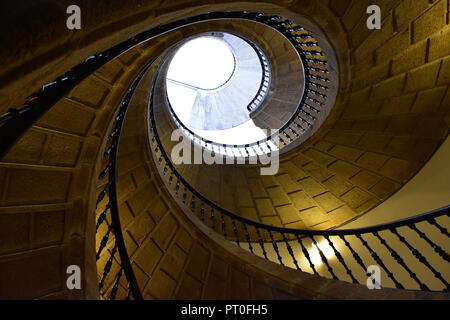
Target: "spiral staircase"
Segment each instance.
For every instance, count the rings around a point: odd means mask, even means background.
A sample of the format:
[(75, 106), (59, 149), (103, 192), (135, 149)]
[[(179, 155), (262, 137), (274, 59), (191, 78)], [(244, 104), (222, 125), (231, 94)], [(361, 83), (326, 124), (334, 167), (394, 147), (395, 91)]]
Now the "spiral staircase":
[[(51, 1), (41, 5), (42, 20), (33, 19), (4, 38), (6, 43), (17, 44), (1, 48), (5, 66), (0, 75), (1, 99), (5, 114), (0, 117), (0, 240), (0, 298), (83, 299), (449, 299), (449, 208), (445, 188), (425, 191), (444, 196), (432, 198), (423, 193), (423, 204), (426, 209), (389, 211), (387, 219), (375, 214), (402, 200), (406, 190), (438, 160), (444, 158), (450, 122), (450, 48), (447, 41), (450, 34), (448, 1), (377, 1), (386, 14), (381, 31), (369, 31), (365, 26), (367, 1), (303, 1), (196, 3), (110, 2), (89, 2), (84, 30), (70, 35), (56, 28), (59, 5)], [(252, 45), (263, 71), (257, 94), (244, 106), (250, 119), (259, 127), (273, 130), (264, 139), (243, 144), (227, 144), (206, 138), (179, 119), (167, 96), (167, 72), (171, 58), (185, 41), (211, 32), (230, 33)], [(174, 163), (171, 153), (178, 143), (170, 137), (178, 128), (195, 153), (209, 151), (224, 163), (204, 164)], [(259, 155), (280, 155), (276, 175), (259, 175), (263, 165), (253, 162)], [(83, 276), (80, 291), (66, 288), (66, 267), (80, 265)], [(366, 288), (368, 266), (377, 265), (382, 273), (380, 291)], [(11, 17), (33, 15), (31, 7), (12, 8)], [(52, 39), (37, 35), (53, 29)], [(441, 167), (443, 178), (449, 169)]]

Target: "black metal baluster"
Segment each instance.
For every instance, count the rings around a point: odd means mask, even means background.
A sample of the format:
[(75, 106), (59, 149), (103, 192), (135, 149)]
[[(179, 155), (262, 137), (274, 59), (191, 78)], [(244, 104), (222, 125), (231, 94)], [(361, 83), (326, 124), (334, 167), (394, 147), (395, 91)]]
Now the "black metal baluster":
[(333, 269), (329, 263), (325, 255), (320, 248), (315, 239), (314, 236), (309, 236), (309, 237), (312, 241), (312, 242), (317, 249), (321, 258), (322, 262), (326, 265), (327, 269), (333, 278), (337, 280), (338, 278), (335, 274)]
[(112, 164), (110, 161), (106, 166), (99, 174), (97, 180), (99, 182), (105, 178), (105, 177), (108, 173), (111, 168)]
[(326, 83), (330, 83), (331, 81), (327, 78), (321, 76), (309, 74), (307, 77), (309, 81), (315, 80), (316, 81), (320, 81)]
[(301, 113), (304, 114), (310, 118), (314, 120), (315, 120), (318, 118), (314, 116), (308, 112), (303, 109), (302, 108)]
[[(346, 246), (350, 251), (351, 252), (353, 257), (358, 264), (359, 265), (361, 266), (365, 274), (367, 273), (367, 268), (364, 263), (361, 257), (360, 256), (353, 248), (347, 240), (344, 235), (339, 235), (339, 236), (344, 242)], [(376, 280), (374, 279), (372, 279), (373, 283), (379, 287), (381, 288), (381, 284), (376, 282)]]
[(109, 300), (115, 300), (119, 286), (120, 280), (122, 275), (123, 269), (124, 268), (120, 267), (119, 272), (118, 272), (116, 280), (113, 287), (112, 287), (109, 298), (111, 299)]
[(203, 199), (201, 202), (200, 214), (200, 218), (203, 223), (205, 220), (205, 209), (204, 204), (205, 206)]
[(211, 208), (210, 216), (211, 220), (212, 228), (214, 230), (216, 230), (216, 224), (214, 212), (214, 208), (212, 206)]
[(293, 138), (289, 136), (289, 134), (285, 131), (282, 132), (289, 141), (290, 142), (294, 141), (293, 140)]
[(276, 253), (278, 261), (280, 262), (280, 264), (284, 266), (281, 255), (280, 255), (277, 243), (275, 241), (271, 230), (268, 230), (269, 235), (272, 243), (272, 245)]
[(112, 132), (108, 135), (108, 140), (110, 140), (114, 138), (120, 131), (120, 128), (114, 128)]
[(180, 181), (181, 180), (177, 179), (177, 182), (175, 186), (175, 194), (178, 199), (180, 185)]
[(427, 221), (434, 226), (439, 229), (440, 232), (444, 235), (448, 237), (450, 237), (450, 235), (447, 230), (447, 229), (443, 227), (439, 224), (437, 222), (435, 218), (432, 218)]
[(305, 102), (304, 105), (305, 106), (309, 109), (313, 111), (313, 112), (320, 113), (320, 110), (312, 106)]
[(393, 281), (397, 289), (404, 289), (404, 286), (397, 281), (394, 276), (392, 272), (387, 269), (385, 265), (377, 254), (369, 245), (365, 239), (359, 234), (354, 235), (360, 240), (364, 247), (368, 250), (372, 257), (378, 265), (382, 267), (382, 268), (386, 273), (389, 278)]
[[(305, 99), (314, 103), (320, 106), (323, 106), (324, 104), (324, 102), (318, 100), (312, 97), (308, 96), (306, 96)], [(313, 115), (308, 115), (311, 117), (313, 117)]]
[[(392, 229), (388, 229), (393, 233), (394, 233), (401, 242), (408, 248), (415, 258), (421, 262), (423, 264), (433, 273), (434, 277), (441, 281), (445, 286), (448, 291), (449, 288), (449, 284), (436, 269), (432, 267), (428, 261), (416, 248), (412, 247), (410, 243), (406, 240), (406, 238), (399, 234), (397, 229), (393, 228)], [(423, 289), (421, 290), (430, 290), (424, 285)]]
[(293, 128), (289, 126), (288, 128), (291, 132), (291, 133), (295, 135), (295, 139), (299, 138), (301, 136), (294, 130), (293, 129)]
[(420, 238), (424, 239), (440, 257), (444, 259), (445, 261), (450, 262), (450, 258), (449, 254), (438, 245), (429, 239), (426, 234), (421, 231), (421, 230), (417, 228), (415, 224), (411, 224), (413, 225), (407, 225), (418, 234)]
[(306, 30), (302, 27), (297, 25), (290, 27), (286, 29), (286, 32), (290, 33), (302, 31)]
[(116, 148), (117, 144), (118, 143), (112, 143), (107, 149), (107, 150), (103, 152), (102, 156), (102, 160), (106, 160), (109, 156), (110, 157), (112, 151)]
[(168, 181), (168, 182), (170, 186), (173, 180), (173, 170), (171, 170)]
[(250, 237), (249, 232), (247, 226), (244, 222), (241, 222), (243, 226), (245, 234), (246, 239), (249, 246), (249, 248), (250, 252), (254, 254), (253, 246), (252, 246)]
[[(307, 67), (307, 70), (314, 72), (328, 74), (330, 73), (329, 70), (317, 67)], [(321, 86), (322, 89), (326, 90), (328, 89), (327, 87), (323, 87)], [(316, 85), (320, 85), (318, 84), (313, 84)]]
[(104, 188), (99, 194), (97, 198), (96, 205), (96, 207), (103, 201), (107, 194), (109, 190), (111, 183), (112, 182), (108, 182), (105, 186)]
[(105, 280), (111, 269), (115, 254), (116, 254), (117, 249), (117, 245), (115, 242), (115, 244), (111, 252), (111, 253), (110, 257), (105, 265), (100, 283), (99, 284), (99, 289), (102, 289), (104, 285)]
[(105, 221), (107, 213), (107, 212), (110, 208), (111, 207), (111, 203), (109, 202), (105, 207), (104, 209), (99, 216), (96, 223), (96, 231), (97, 231), (101, 224)]
[(279, 133), (277, 136), (279, 140), (283, 146), (287, 145), (287, 144), (282, 138)]
[(338, 260), (344, 267), (347, 273), (351, 279), (353, 283), (358, 283), (358, 282), (353, 275), (351, 271), (348, 267), (340, 252), (336, 249), (333, 242), (331, 241), (329, 236), (327, 235), (324, 236), (331, 248), (333, 249), (334, 253)]
[(338, 236), (343, 240), (345, 245), (350, 251), (353, 257), (358, 264), (359, 265), (363, 268), (364, 272), (364, 274), (367, 270), (367, 269), (363, 261), (359, 255), (352, 247), (343, 234)]
[(383, 246), (385, 246), (389, 252), (396, 262), (402, 266), (408, 273), (413, 280), (415, 280), (422, 290), (429, 290), (427, 286), (419, 280), (417, 276), (406, 264), (399, 254), (387, 243), (385, 239), (381, 237), (377, 231), (373, 232), (373, 233)]
[(196, 199), (194, 194), (191, 194), (191, 198), (190, 209), (192, 213), (196, 214)]
[(312, 261), (308, 251), (304, 245), (301, 239), (298, 234), (295, 234), (296, 238), (301, 247), (303, 253), (307, 259), (309, 263), (309, 265), (315, 275), (319, 275), (320, 274), (316, 271), (315, 266)]
[(305, 55), (314, 56), (316, 56), (325, 57), (323, 52), (322, 51), (314, 50), (303, 50)]
[[(308, 66), (311, 66), (311, 64), (326, 65), (327, 65), (327, 62), (319, 59), (310, 58), (306, 58), (304, 59), (308, 64)], [(314, 68), (314, 65), (313, 66)]]
[(292, 258), (294, 264), (297, 270), (303, 271), (302, 270), (301, 268), (300, 268), (296, 259), (293, 251), (291, 246), (290, 246), (289, 242), (286, 237), (284, 233), (281, 233), (282, 236), (285, 243), (287, 247), (288, 252)]
[(307, 89), (307, 92), (319, 97), (323, 99), (327, 99), (327, 95), (324, 94), (318, 91), (311, 89)]
[(186, 185), (184, 185), (182, 199), (183, 204), (186, 204), (187, 196), (187, 189)]
[(305, 124), (309, 127), (312, 127), (312, 124), (308, 121), (300, 116), (297, 116), (296, 120), (298, 120)]
[(99, 259), (101, 254), (103, 250), (107, 244), (110, 235), (112, 230), (112, 225), (111, 223), (108, 227), (107, 231), (104, 236), (103, 236), (99, 246), (99, 248), (96, 254), (96, 260), (98, 260)]
[[(118, 214), (118, 209), (116, 185), (116, 164), (118, 141), (127, 107), (133, 93), (142, 77), (148, 69), (149, 64), (135, 80), (128, 90), (127, 94), (121, 103), (119, 111), (115, 118), (116, 123), (114, 130), (114, 134), (111, 134), (111, 145), (102, 156), (109, 157), (110, 161), (107, 166), (100, 174), (99, 179), (103, 179), (108, 172), (108, 182), (103, 191), (97, 199), (97, 206), (108, 195), (109, 201), (105, 208), (110, 210), (111, 222), (107, 232), (100, 242), (100, 247), (97, 253), (97, 259), (99, 259), (102, 252), (106, 246), (111, 232), (114, 237), (114, 247), (104, 269), (101, 281), (100, 280), (99, 287), (102, 288), (113, 263), (116, 252), (119, 252), (121, 263), (117, 281), (119, 281), (123, 271), (125, 273), (127, 280), (136, 299), (142, 299), (129, 259), (125, 246), (121, 231), (121, 226)], [(116, 283), (111, 292), (110, 298), (114, 300), (117, 290)], [(106, 217), (101, 216), (97, 222), (101, 224)]]
[(128, 281), (127, 286), (127, 296), (126, 294), (125, 300), (130, 300), (130, 298), (132, 294), (130, 283)]
[(304, 128), (294, 120), (293, 123), (297, 128), (303, 132), (304, 132), (307, 130)]
[(235, 235), (237, 245), (240, 247), (240, 243), (239, 239), (238, 232), (235, 221), (235, 219), (231, 218), (232, 222), (232, 226), (234, 235)]
[(265, 249), (265, 245), (262, 237), (261, 236), (259, 228), (255, 226), (255, 227), (257, 234), (258, 238), (258, 242), (262, 250), (263, 255), (266, 260), (269, 260), (267, 254), (266, 250)]
[(223, 212), (221, 212), (221, 223), (223, 235), (226, 238), (227, 237), (226, 228), (224, 216)]

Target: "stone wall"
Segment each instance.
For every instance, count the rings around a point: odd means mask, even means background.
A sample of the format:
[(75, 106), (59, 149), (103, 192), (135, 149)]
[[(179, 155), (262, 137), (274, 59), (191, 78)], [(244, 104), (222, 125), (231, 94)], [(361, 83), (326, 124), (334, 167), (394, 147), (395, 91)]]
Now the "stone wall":
[[(148, 102), (148, 88), (153, 80), (151, 71), (138, 89), (130, 105), (121, 139), (118, 169), (119, 175), (118, 185), (120, 204), (120, 214), (127, 248), (136, 277), (145, 299), (346, 299), (427, 298), (438, 299), (447, 297), (442, 294), (432, 294), (415, 291), (404, 292), (388, 289), (378, 290), (375, 294), (363, 286), (317, 277), (266, 261), (234, 245), (207, 227), (183, 205), (169, 194), (160, 176), (148, 147), (150, 143), (147, 132), (145, 115)], [(122, 281), (117, 298), (126, 297), (126, 282)], [(99, 263), (99, 273), (109, 255), (105, 252)], [(111, 272), (114, 275), (118, 268), (113, 268)], [(111, 250), (112, 241), (107, 249)], [(105, 296), (110, 292), (106, 289)]]
[[(414, 12), (405, 17), (403, 8), (405, 3), (397, 1), (379, 2), (384, 16), (382, 30), (369, 31), (365, 26), (366, 16), (362, 2), (330, 4), (330, 8), (336, 13), (341, 27), (349, 39), (350, 79), (341, 78), (340, 96), (329, 118), (319, 132), (299, 148), (281, 156), (280, 171), (274, 176), (261, 177), (257, 168), (233, 166), (185, 166), (183, 173), (204, 195), (229, 210), (264, 223), (295, 228), (326, 229), (338, 226), (357, 217), (379, 204), (409, 181), (420, 169), (447, 136), (449, 131), (450, 90), (447, 67), (449, 53), (445, 43), (448, 36), (448, 12), (447, 1), (414, 2)], [(431, 27), (424, 21), (439, 21)], [(341, 54), (339, 61), (345, 61), (346, 55)]]
[[(97, 285), (92, 285), (97, 281), (95, 261), (94, 231), (94, 171), (100, 146), (118, 100), (139, 69), (147, 61), (150, 51), (144, 53), (141, 48), (136, 48), (118, 59), (106, 65), (78, 86), (66, 97), (60, 101), (24, 135), (0, 162), (0, 219), (1, 223), (0, 236), (1, 240), (0, 251), (0, 298), (68, 298), (97, 297), (98, 293)], [(67, 265), (78, 264), (83, 272), (83, 291), (68, 291), (65, 286)], [(37, 282), (36, 274), (40, 275)]]
[[(0, 111), (22, 106), (26, 96), (88, 57), (155, 25), (208, 10), (249, 9), (295, 16), (295, 12), (304, 13), (317, 22), (327, 21), (327, 25), (321, 25), (337, 53), (342, 83), (335, 111), (321, 130), (304, 146), (283, 157), (281, 170), (276, 177), (261, 178), (253, 167), (243, 174), (228, 166), (223, 174), (222, 190), (240, 190), (237, 194), (224, 193), (221, 203), (243, 214), (268, 223), (311, 228), (328, 228), (349, 220), (379, 203), (394, 192), (421, 168), (448, 134), (450, 101), (449, 0), (373, 1), (383, 7), (383, 29), (369, 32), (364, 26), (368, 1), (283, 1), (237, 4), (226, 0), (206, 7), (204, 1), (151, 2), (137, 1), (88, 1), (84, 7), (84, 27), (78, 33), (65, 29), (65, 7), (77, 1), (38, 1), (31, 7), (10, 1), (1, 4), (1, 11), (10, 13), (1, 21), (3, 44), (0, 53), (2, 57)], [(27, 132), (0, 163), (0, 271), (0, 298), (94, 298), (98, 296), (94, 241), (94, 173), (98, 171), (98, 153), (112, 115), (123, 92), (152, 53), (158, 53), (169, 44), (162, 39), (130, 51), (88, 78), (57, 104)], [(136, 244), (134, 263), (148, 298), (182, 297), (186, 288), (202, 288), (195, 291), (201, 297), (223, 295), (220, 283), (227, 288), (223, 296), (256, 297), (256, 293), (267, 292), (263, 297), (282, 297), (286, 292), (299, 298), (286, 288), (291, 286), (287, 280), (261, 280), (267, 276), (250, 265), (241, 264), (209, 242), (207, 237), (194, 235), (175, 207), (163, 196), (162, 183), (130, 152), (126, 157), (131, 170), (122, 172), (130, 185), (121, 192), (125, 204), (121, 216), (129, 209), (131, 219), (126, 229), (129, 251)], [(82, 292), (70, 292), (64, 288), (67, 264), (79, 264), (86, 270)], [(138, 232), (133, 222), (138, 217), (154, 224), (154, 229)], [(153, 268), (138, 261), (148, 253), (161, 257)], [(191, 266), (197, 259), (209, 267), (203, 269)], [(273, 289), (256, 289), (260, 280)], [(163, 238), (157, 231), (176, 230)], [(242, 285), (242, 290), (230, 290), (231, 285)], [(14, 29), (10, 28), (12, 21), (22, 21)], [(146, 213), (148, 206), (154, 207), (153, 215)], [(207, 290), (209, 283), (217, 283), (217, 287)], [(207, 180), (199, 185), (216, 185)], [(210, 178), (220, 173), (211, 171)]]

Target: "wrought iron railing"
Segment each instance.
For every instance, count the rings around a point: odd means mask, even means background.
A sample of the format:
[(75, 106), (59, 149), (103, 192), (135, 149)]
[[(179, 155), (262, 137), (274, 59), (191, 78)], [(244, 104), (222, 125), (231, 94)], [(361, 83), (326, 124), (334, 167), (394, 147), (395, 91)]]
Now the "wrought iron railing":
[[(450, 290), (449, 279), (449, 255), (446, 249), (450, 236), (444, 225), (449, 223), (450, 206), (410, 218), (367, 228), (340, 230), (298, 230), (264, 224), (243, 217), (225, 209), (205, 197), (186, 181), (173, 164), (160, 139), (154, 113), (153, 99), (155, 86), (153, 86), (149, 105), (150, 113), (149, 123), (152, 151), (160, 172), (173, 196), (183, 204), (205, 224), (239, 246), (268, 260), (320, 276), (357, 283), (366, 284), (368, 265), (377, 265), (387, 276), (388, 285), (400, 289), (417, 289), (429, 291), (440, 290), (446, 291)], [(435, 240), (437, 233), (441, 239)], [(314, 253), (319, 259), (313, 258)]]
[(279, 144), (274, 138), (264, 141), (259, 141), (251, 144), (239, 145), (222, 144), (206, 139), (189, 129), (178, 117), (174, 111), (169, 101), (166, 96), (166, 102), (172, 119), (177, 128), (181, 130), (185, 136), (202, 148), (207, 149), (214, 153), (222, 155), (226, 157), (231, 158), (235, 161), (237, 159), (241, 159), (245, 162), (250, 162), (252, 157), (273, 152), (279, 150)]
[[(284, 28), (282, 21), (287, 21), (279, 17), (273, 17), (258, 13), (246, 12), (219, 12), (207, 13), (179, 20), (147, 30), (103, 52), (91, 56), (55, 80), (43, 85), (39, 90), (27, 98), (22, 109), (11, 109), (5, 114), (0, 117), (0, 159), (4, 156), (22, 135), (42, 116), (63, 97), (90, 75), (104, 65), (140, 43), (185, 26), (199, 22), (216, 19), (233, 18), (252, 20), (269, 23), (274, 27)], [(104, 153), (106, 164), (98, 179), (104, 181), (97, 199), (97, 208), (99, 215), (96, 224), (97, 232), (106, 225), (106, 232), (100, 239), (97, 255), (98, 260), (110, 241), (115, 244), (111, 248), (99, 282), (100, 289), (104, 289), (104, 284), (115, 262), (120, 266), (118, 272), (114, 275), (115, 279), (107, 297), (112, 299), (116, 297), (123, 274), (125, 274), (128, 288), (126, 298), (142, 299), (141, 294), (133, 273), (121, 233), (120, 220), (118, 215), (115, 171), (117, 151), (121, 127), (129, 100), (142, 74), (135, 81), (120, 104), (113, 129), (109, 135), (109, 144)], [(307, 60), (311, 63), (325, 64), (322, 60), (312, 57)], [(310, 75), (317, 81), (327, 82), (327, 79)], [(119, 262), (115, 256), (119, 252)], [(107, 176), (109, 181), (104, 180)], [(104, 298), (106, 293), (102, 292)]]
[[(23, 108), (11, 110), (0, 118), (0, 158), (2, 158), (11, 147), (25, 131), (57, 102), (84, 79), (105, 64), (138, 44), (166, 33), (198, 22), (217, 19), (244, 19), (263, 23), (277, 30), (285, 36), (297, 50), (303, 64), (305, 76), (304, 94), (298, 108), (289, 121), (276, 133), (265, 140), (279, 141), (281, 148), (293, 142), (302, 134), (311, 129), (327, 98), (328, 84), (330, 80), (328, 76), (329, 71), (326, 59), (317, 41), (307, 30), (291, 21), (280, 16), (269, 16), (262, 13), (239, 11), (237, 12), (214, 12), (202, 14), (162, 25), (141, 33), (101, 53), (89, 57), (84, 61), (53, 81), (44, 85), (27, 99)], [(269, 151), (272, 146), (263, 141), (248, 145), (257, 149), (261, 146)]]
[(271, 75), (270, 70), (270, 66), (267, 58), (263, 51), (260, 48), (250, 41), (244, 39), (254, 50), (257, 54), (258, 58), (260, 62), (262, 73), (261, 82), (257, 93), (250, 103), (247, 105), (247, 109), (250, 113), (260, 107), (263, 101), (269, 90)]
[[(133, 298), (137, 300), (141, 300), (142, 296), (132, 268), (122, 234), (122, 229), (119, 214), (117, 193), (116, 189), (117, 181), (117, 158), (121, 132), (124, 119), (125, 119), (128, 106), (136, 88), (151, 64), (148, 64), (135, 80), (129, 88), (120, 103), (116, 114), (114, 118), (114, 123), (108, 135), (107, 143), (102, 154), (103, 168), (98, 177), (98, 182), (100, 185), (100, 190), (97, 196), (96, 207), (97, 218), (96, 219), (96, 233), (99, 239), (96, 255), (97, 262), (102, 257), (106, 262), (103, 268), (100, 279), (99, 286), (101, 296), (113, 300), (116, 298), (123, 274), (125, 275), (125, 281), (127, 289), (127, 293), (123, 298), (128, 299)], [(115, 273), (110, 274), (114, 263), (119, 267)], [(112, 284), (108, 288), (105, 284), (109, 276), (112, 280)], [(105, 232), (100, 237), (102, 228)]]
[[(404, 277), (400, 270), (423, 291), (432, 288), (414, 269), (411, 258), (430, 273), (437, 282), (432, 286), (448, 291), (449, 284), (438, 262), (442, 262), (448, 271), (449, 256), (447, 250), (449, 234), (445, 226), (449, 216), (450, 208), (446, 207), (423, 215), (383, 225), (360, 229), (319, 231), (290, 229), (272, 226), (247, 219), (224, 209), (201, 195), (176, 170), (160, 141), (151, 104), (149, 118), (152, 151), (172, 193), (207, 225), (238, 245), (267, 259), (321, 276), (363, 283), (352, 264), (363, 270), (365, 275), (367, 265), (374, 263), (384, 270), (396, 288), (406, 288)], [(310, 119), (315, 119), (314, 113), (320, 112), (329, 79), (326, 61), (314, 38), (303, 28), (282, 17), (249, 12), (213, 12), (180, 20), (148, 30), (108, 50), (90, 57), (57, 79), (45, 85), (37, 92), (28, 98), (23, 108), (11, 111), (0, 117), (0, 158), (4, 155), (23, 133), (58, 101), (84, 79), (105, 64), (131, 48), (142, 42), (187, 25), (207, 20), (230, 18), (248, 19), (264, 23), (284, 33), (297, 49), (304, 65), (307, 84), (298, 113), (290, 124), (281, 130), (279, 136), (282, 144), (286, 144), (305, 130), (304, 125), (311, 126)], [(117, 111), (104, 155), (104, 168), (98, 177), (101, 189), (97, 199), (98, 218), (96, 222), (97, 231), (105, 230), (105, 234), (98, 234), (100, 241), (96, 258), (108, 255), (99, 281), (99, 285), (105, 298), (116, 298), (122, 279), (126, 280), (127, 292), (124, 298), (142, 299), (142, 295), (134, 275), (122, 236), (117, 202), (116, 183), (116, 159), (122, 125), (130, 99), (145, 69), (128, 90)], [(336, 258), (333, 263), (319, 243), (324, 240)], [(313, 260), (309, 246), (316, 246), (322, 267)], [(113, 278), (110, 288), (104, 288), (108, 276)], [(406, 234), (404, 228), (415, 235), (414, 241)], [(110, 273), (115, 263), (119, 268), (116, 273)], [(397, 248), (400, 243), (407, 250), (401, 252)], [(344, 273), (338, 273), (336, 265), (343, 269)], [(427, 248), (426, 252), (418, 248), (423, 245)], [(387, 255), (381, 254), (380, 249), (386, 250)], [(396, 238), (396, 243), (386, 233)], [(412, 257), (402, 258), (406, 253)], [(398, 267), (391, 270), (392, 263)], [(428, 258), (430, 254), (434, 254), (433, 259)], [(377, 247), (372, 243), (378, 240)]]
[[(280, 16), (272, 16), (258, 15), (257, 21), (264, 23), (280, 32), (293, 46), (296, 50), (302, 63), (305, 79), (303, 92), (299, 103), (290, 119), (279, 129), (262, 140), (253, 143), (241, 145), (234, 145), (219, 143), (206, 139), (189, 129), (178, 117), (174, 111), (168, 99), (166, 102), (169, 107), (169, 111), (175, 124), (193, 141), (202, 147), (236, 160), (240, 158), (245, 159), (280, 150), (295, 142), (304, 134), (313, 128), (314, 123), (321, 112), (327, 98), (328, 85), (331, 81), (328, 75), (330, 73), (326, 58), (317, 40), (304, 28), (287, 19)], [(263, 79), (258, 93), (249, 105), (248, 110), (253, 111), (261, 104), (268, 90), (270, 77), (269, 72), (269, 65), (263, 52), (254, 44), (246, 40), (258, 54), (263, 70)]]

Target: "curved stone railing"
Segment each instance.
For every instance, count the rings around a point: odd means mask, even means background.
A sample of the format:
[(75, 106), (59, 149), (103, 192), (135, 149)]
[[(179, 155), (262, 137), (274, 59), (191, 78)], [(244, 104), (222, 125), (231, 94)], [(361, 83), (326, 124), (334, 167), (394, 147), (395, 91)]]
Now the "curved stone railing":
[[(244, 150), (249, 149), (261, 152), (271, 152), (276, 145), (280, 149), (285, 147), (297, 140), (300, 136), (312, 128), (314, 122), (318, 117), (327, 97), (326, 91), (330, 82), (329, 71), (326, 58), (317, 41), (307, 30), (291, 21), (280, 16), (268, 16), (263, 13), (245, 12), (212, 12), (180, 20), (145, 31), (124, 42), (117, 45), (110, 49), (98, 54), (89, 57), (83, 62), (53, 81), (42, 86), (40, 90), (29, 97), (22, 109), (16, 110), (11, 110), (6, 114), (0, 117), (0, 136), (5, 138), (0, 139), (0, 158), (6, 153), (18, 138), (24, 132), (53, 105), (84, 79), (100, 67), (138, 44), (166, 33), (194, 23), (217, 19), (246, 19), (264, 24), (280, 32), (295, 48), (302, 62), (305, 76), (305, 83), (302, 98), (296, 110), (289, 121), (275, 133), (263, 140), (252, 144), (242, 146)], [(246, 154), (235, 150), (240, 154)]]
[[(365, 284), (373, 267), (386, 275), (381, 284), (400, 289), (418, 289), (426, 291), (446, 291), (450, 288), (448, 266), (450, 257), (445, 248), (450, 236), (446, 228), (449, 223), (450, 206), (442, 208), (417, 216), (381, 225), (366, 228), (343, 230), (299, 230), (268, 225), (245, 218), (223, 208), (200, 194), (178, 171), (165, 149), (158, 132), (157, 124), (155, 120), (153, 99), (155, 92), (154, 84), (150, 100), (149, 113), (150, 145), (156, 162), (159, 166), (160, 172), (174, 198), (185, 205), (205, 224), (242, 248), (271, 261), (320, 276), (357, 283)], [(374, 278), (374, 288), (379, 285)]]
[(250, 112), (256, 110), (261, 104), (265, 96), (267, 95), (269, 88), (271, 74), (270, 73), (270, 66), (268, 60), (263, 51), (250, 41), (246, 40), (249, 45), (254, 49), (257, 54), (260, 61), (261, 68), (262, 72), (262, 77), (260, 85), (258, 92), (249, 104), (248, 103), (247, 110)]
[[(151, 65), (153, 63), (149, 63), (141, 72), (128, 89), (120, 103), (116, 114), (114, 118), (114, 122), (108, 134), (107, 142), (102, 153), (103, 167), (98, 176), (98, 182), (101, 190), (97, 196), (96, 205), (97, 216), (96, 223), (96, 233), (98, 234), (101, 227), (105, 226), (106, 231), (100, 239), (96, 255), (97, 262), (99, 260), (109, 241), (113, 242), (112, 248), (108, 253), (108, 259), (102, 271), (99, 286), (101, 296), (114, 300), (117, 294), (122, 276), (124, 274), (128, 283), (126, 299), (133, 298), (140, 301), (142, 297), (141, 291), (135, 277), (129, 258), (123, 237), (119, 214), (117, 191), (117, 160), (122, 128), (128, 106), (137, 86)], [(114, 263), (118, 263), (118, 271), (111, 276), (114, 278), (112, 287), (107, 292), (103, 291), (105, 282), (110, 273)]]
[[(269, 17), (261, 15), (254, 20), (264, 23), (278, 31), (290, 42), (295, 49), (302, 64), (305, 77), (302, 97), (290, 119), (279, 129), (262, 140), (247, 144), (239, 145), (234, 145), (219, 143), (206, 139), (189, 129), (178, 117), (174, 111), (168, 99), (166, 101), (171, 116), (176, 126), (190, 139), (203, 148), (232, 159), (241, 160), (281, 150), (296, 141), (305, 133), (312, 129), (314, 122), (321, 112), (327, 98), (328, 85), (331, 81), (328, 75), (330, 73), (325, 55), (316, 39), (307, 30), (291, 21), (280, 16)], [(260, 60), (263, 72), (262, 82), (258, 93), (249, 105), (247, 109), (252, 112), (261, 104), (268, 90), (270, 77), (269, 72), (269, 64), (263, 52), (256, 45), (245, 39), (255, 50)]]
[[(154, 120), (152, 104), (150, 107), (150, 125), (151, 147), (162, 174), (170, 190), (178, 200), (189, 205), (191, 210), (207, 225), (246, 250), (272, 261), (321, 276), (362, 283), (361, 272), (357, 274), (356, 269), (362, 269), (365, 277), (368, 265), (376, 265), (383, 270), (394, 287), (401, 289), (448, 290), (448, 264), (450, 260), (445, 246), (450, 236), (445, 226), (448, 222), (450, 208), (446, 207), (416, 217), (363, 229), (318, 231), (289, 229), (262, 224), (239, 216), (220, 207), (204, 197), (188, 184), (175, 168), (161, 143)], [(215, 19), (236, 18), (261, 22), (286, 33), (289, 40), (297, 49), (304, 65), (307, 86), (294, 120), (281, 130), (278, 135), (282, 144), (287, 145), (306, 130), (303, 126), (315, 117), (313, 113), (319, 113), (328, 83), (326, 60), (322, 52), (315, 49), (317, 44), (314, 39), (306, 30), (279, 16), (268, 16), (260, 13), (244, 12), (214, 12), (176, 21), (144, 32), (106, 51), (90, 57), (54, 81), (46, 84), (28, 99), (21, 110), (11, 110), (0, 118), (0, 158), (4, 155), (23, 133), (58, 101), (84, 79), (100, 67), (138, 44), (163, 34), (193, 23)], [(128, 297), (138, 299), (142, 297), (128, 258), (121, 231), (120, 220), (118, 216), (115, 173), (117, 151), (122, 123), (131, 97), (145, 69), (134, 82), (119, 105), (107, 146), (104, 152), (105, 166), (98, 179), (104, 186), (97, 198), (97, 206), (104, 206), (97, 221), (97, 230), (103, 224), (107, 224), (107, 233), (101, 236), (97, 256), (101, 254), (109, 239), (114, 238), (114, 245), (98, 285), (101, 289), (105, 278), (111, 271), (111, 265), (119, 252), (120, 268), (114, 276), (116, 280), (108, 298), (114, 299), (120, 279), (124, 273), (129, 287)], [(324, 248), (319, 244), (325, 242), (335, 258), (334, 263)], [(314, 260), (310, 250), (315, 247), (321, 264)], [(431, 277), (422, 277), (425, 271), (429, 273)], [(399, 245), (405, 249), (400, 252)], [(342, 272), (338, 272), (337, 264)], [(107, 182), (101, 182), (107, 177)]]
[[(105, 51), (89, 57), (81, 63), (53, 81), (43, 85), (38, 91), (28, 97), (22, 109), (12, 109), (0, 117), (0, 159), (4, 156), (21, 136), (42, 116), (54, 105), (85, 79), (101, 67), (137, 45), (171, 31), (196, 23), (210, 20), (232, 18), (244, 19), (261, 22), (281, 30), (289, 30), (291, 42), (297, 45), (299, 49), (305, 47), (302, 39), (310, 39), (308, 35), (297, 35), (296, 32), (304, 32), (303, 28), (297, 27), (291, 28), (292, 22), (281, 17), (249, 12), (213, 12), (199, 15), (169, 23), (143, 32)], [(114, 299), (123, 273), (125, 274), (128, 285), (128, 298), (142, 299), (142, 297), (127, 255), (126, 249), (123, 241), (118, 213), (116, 189), (116, 157), (122, 123), (130, 99), (139, 81), (145, 72), (145, 69), (133, 83), (118, 108), (113, 128), (109, 136), (110, 141), (104, 153), (105, 166), (98, 178), (100, 182), (108, 176), (108, 181), (103, 184), (103, 188), (97, 196), (97, 211), (103, 205), (96, 224), (97, 232), (102, 224), (108, 224), (106, 233), (102, 236), (97, 253), (97, 260), (110, 239), (114, 239), (114, 245), (99, 281), (99, 288), (103, 287), (105, 279), (109, 274), (117, 252), (119, 253), (120, 267), (115, 276), (116, 280), (108, 298)], [(310, 64), (306, 69), (313, 72), (325, 73), (326, 62), (320, 58), (324, 54), (313, 51), (305, 52), (301, 51), (304, 62)], [(315, 82), (318, 88), (329, 80), (325, 77), (308, 74), (308, 79)], [(321, 96), (321, 93), (309, 88), (306, 92)], [(320, 106), (320, 101), (309, 96), (309, 101), (316, 101)], [(285, 138), (292, 140), (286, 131)], [(292, 133), (298, 135), (295, 131), (291, 129)]]

